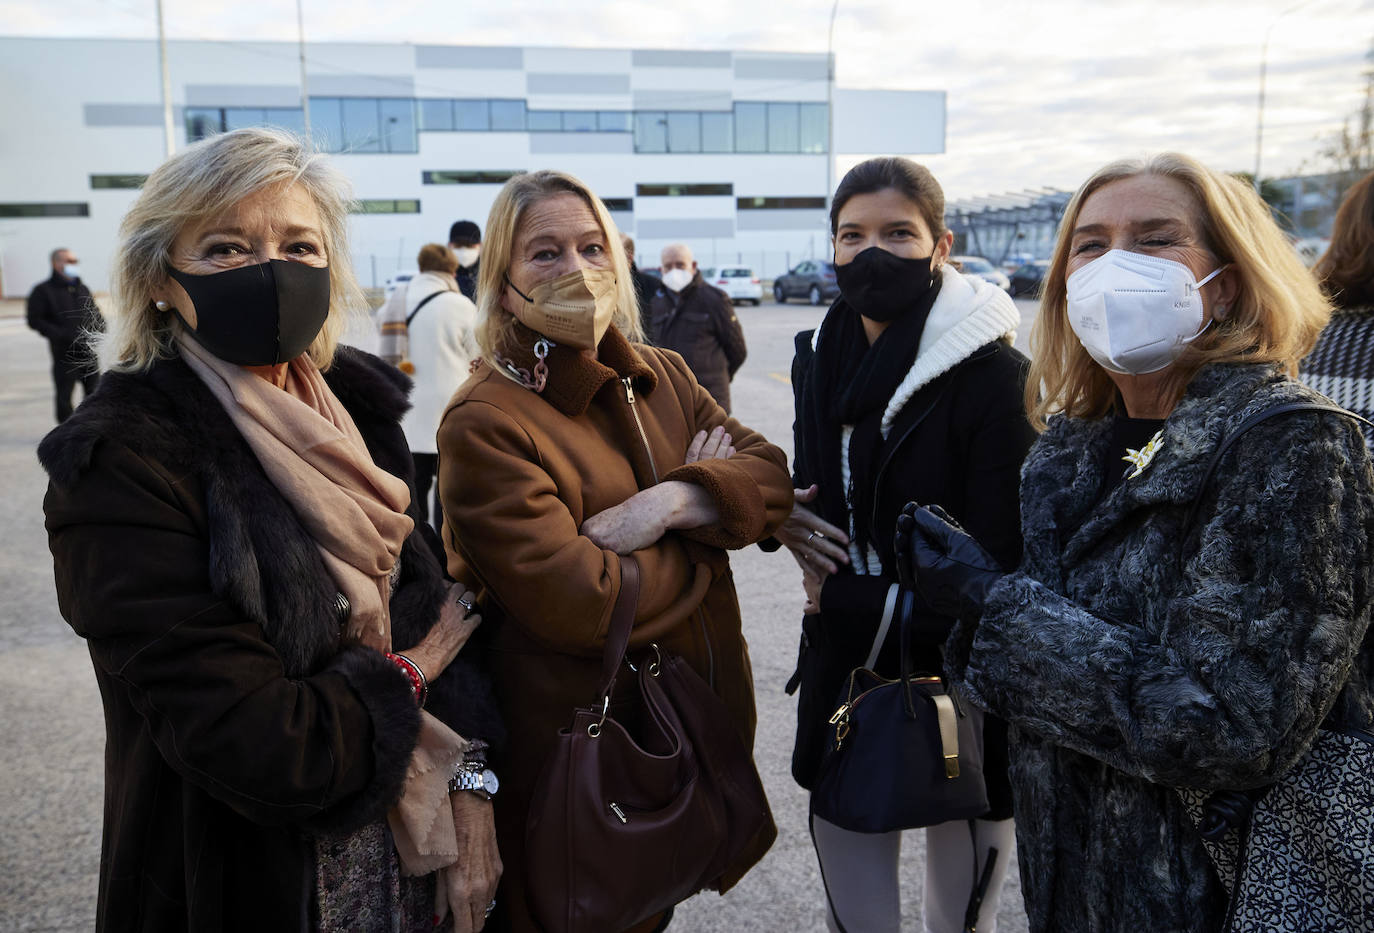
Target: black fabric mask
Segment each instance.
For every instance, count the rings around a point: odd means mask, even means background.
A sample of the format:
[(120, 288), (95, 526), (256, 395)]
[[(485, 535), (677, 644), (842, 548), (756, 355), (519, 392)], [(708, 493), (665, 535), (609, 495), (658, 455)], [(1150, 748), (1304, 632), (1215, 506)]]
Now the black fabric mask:
[(202, 276), (169, 269), (169, 275), (185, 289), (195, 308), (198, 326), (187, 331), (212, 354), (226, 362), (242, 366), (274, 365), (292, 360), (307, 349), (319, 333), (329, 313), (330, 295), (329, 270), (300, 262), (273, 260)]
[(931, 268), (932, 256), (916, 259), (900, 257), (875, 245), (860, 252), (848, 263), (835, 266), (837, 284), (847, 304), (863, 316), (879, 323), (893, 320), (919, 304), (934, 282)]

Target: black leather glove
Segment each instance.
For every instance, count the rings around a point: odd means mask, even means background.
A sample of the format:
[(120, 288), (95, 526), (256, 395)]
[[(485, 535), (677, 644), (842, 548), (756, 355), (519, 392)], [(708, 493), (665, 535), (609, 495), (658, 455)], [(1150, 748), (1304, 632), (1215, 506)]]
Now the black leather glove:
[(922, 507), (911, 501), (904, 508), (898, 518), (894, 543), (901, 586), (916, 590), (935, 612), (948, 616), (981, 615), (988, 590), (1004, 573), (994, 558), (951, 517), (939, 505)]

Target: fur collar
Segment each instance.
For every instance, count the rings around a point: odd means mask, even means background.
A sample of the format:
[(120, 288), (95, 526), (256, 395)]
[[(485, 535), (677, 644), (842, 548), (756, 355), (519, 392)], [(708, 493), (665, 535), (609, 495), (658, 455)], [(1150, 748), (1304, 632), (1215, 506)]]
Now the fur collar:
[[(632, 378), (636, 387), (644, 393), (651, 393), (657, 384), (657, 376), (625, 337), (612, 325), (603, 337), (597, 349), (597, 358), (593, 359), (575, 348), (555, 344), (547, 358), (549, 377), (541, 396), (564, 415), (574, 417), (584, 413), (595, 395), (608, 383), (624, 378)], [(532, 348), (540, 334), (517, 322), (515, 326), (516, 345), (509, 353), (510, 363), (531, 374), (536, 363)]]
[[(890, 399), (883, 416), (881, 430), (885, 438), (905, 406), (920, 389), (974, 354), (978, 349), (1002, 337), (1014, 338), (1021, 316), (1011, 298), (1000, 289), (980, 279), (964, 276), (946, 264), (942, 269), (942, 284), (923, 331), (916, 358), (911, 368)], [(818, 345), (822, 328), (817, 328), (812, 339), (813, 351)]]

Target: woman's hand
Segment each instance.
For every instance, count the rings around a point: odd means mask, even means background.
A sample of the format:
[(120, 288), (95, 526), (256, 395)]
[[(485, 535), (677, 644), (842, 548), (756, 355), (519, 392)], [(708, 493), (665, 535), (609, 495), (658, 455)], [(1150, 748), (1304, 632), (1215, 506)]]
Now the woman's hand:
[(726, 433), (723, 426), (718, 426), (709, 433), (699, 430), (685, 453), (685, 464), (711, 459), (729, 459), (735, 452), (730, 434)]
[(959, 616), (971, 611), (981, 616), (987, 593), (1004, 572), (993, 557), (938, 505), (922, 507), (911, 501), (898, 517), (894, 544), (900, 580), (903, 586), (914, 588), (934, 611), (947, 616)]
[(794, 490), (795, 500), (791, 514), (775, 533), (775, 537), (787, 547), (805, 574), (815, 575), (821, 583), (826, 576), (837, 571), (840, 564), (849, 564), (846, 548), (850, 542), (847, 534), (806, 508), (806, 504), (815, 500), (820, 489), (814, 484), (807, 488)]
[(694, 484), (678, 481), (668, 481), (640, 491), (622, 503), (588, 518), (581, 527), (581, 533), (600, 547), (624, 555), (653, 545), (670, 530), (699, 527), (718, 520), (718, 511), (714, 501), (704, 489)]
[(476, 595), (459, 584), (455, 583), (450, 585), (441, 607), (439, 619), (419, 644), (402, 652), (418, 666), (431, 684), (454, 659), (481, 622), (481, 615), (467, 607), (475, 605)]
[(503, 869), (497, 846), (492, 803), (469, 791), (455, 791), (450, 797), (457, 842), (458, 860), (444, 871), (441, 882), (447, 886), (448, 903), (453, 916), (453, 933), (474, 933), (483, 929), (488, 916), (487, 907), (493, 902)]

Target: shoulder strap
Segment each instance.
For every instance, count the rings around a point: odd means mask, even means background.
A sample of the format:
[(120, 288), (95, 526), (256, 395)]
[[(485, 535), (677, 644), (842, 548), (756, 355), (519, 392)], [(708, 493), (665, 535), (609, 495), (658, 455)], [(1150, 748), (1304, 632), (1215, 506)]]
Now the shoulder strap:
[(442, 289), (431, 293), (419, 302), (413, 311), (405, 319), (406, 326), (408, 327), (413, 319), (425, 305), (444, 291)]
[(1249, 416), (1219, 444), (1207, 466), (1196, 492), (1185, 520), (1179, 540), (1184, 540), (1192, 528), (1201, 507), (1202, 495), (1215, 472), (1222, 458), (1238, 439), (1256, 425), (1271, 418), (1297, 411), (1326, 412), (1347, 416), (1373, 428), (1374, 423), (1350, 411), (1335, 405), (1313, 402), (1291, 402), (1276, 405), (1259, 411)]
[(622, 555), (620, 559), (620, 588), (611, 616), (603, 658), (602, 680), (604, 696), (609, 696), (621, 663), (625, 656), (636, 612), (640, 585), (640, 569), (637, 559), (631, 555)]

